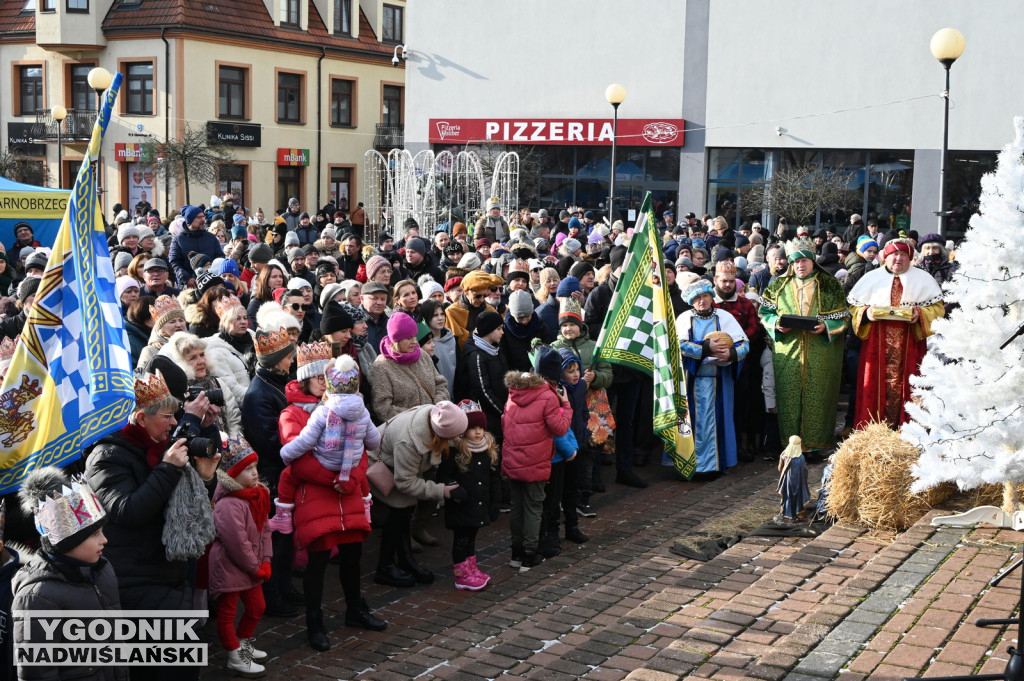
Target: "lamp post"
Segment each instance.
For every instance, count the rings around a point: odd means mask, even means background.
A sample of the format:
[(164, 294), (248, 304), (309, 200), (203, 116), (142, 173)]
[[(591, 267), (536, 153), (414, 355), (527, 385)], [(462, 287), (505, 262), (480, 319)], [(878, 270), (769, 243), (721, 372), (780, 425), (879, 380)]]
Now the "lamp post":
[(617, 130), (617, 113), (619, 105), (626, 99), (626, 90), (621, 84), (613, 83), (606, 88), (605, 95), (606, 100), (613, 106), (613, 131), (611, 155), (610, 194), (608, 204), (609, 221), (614, 223), (614, 205), (616, 162)]
[[(87, 83), (96, 91), (97, 97), (97, 120), (99, 119), (102, 103), (103, 94), (110, 86), (113, 80), (113, 76), (109, 71), (102, 67), (97, 67), (90, 70), (87, 76)], [(97, 163), (96, 176), (97, 198), (100, 205), (101, 215), (103, 212), (102, 167), (100, 163), (101, 153), (101, 149), (98, 149), (95, 163)]]
[(51, 108), (51, 117), (57, 122), (58, 176), (58, 188), (63, 188), (62, 183), (62, 131), (63, 123), (67, 116), (67, 111), (65, 107), (58, 105)]
[(943, 137), (940, 164), (939, 211), (937, 211), (938, 221), (938, 233), (944, 238), (946, 234), (945, 221), (947, 215), (945, 194), (946, 184), (946, 169), (948, 150), (949, 107), (950, 71), (952, 65), (963, 53), (965, 46), (964, 36), (957, 30), (952, 28), (945, 28), (936, 32), (930, 40), (930, 50), (932, 54), (943, 66), (945, 70), (945, 88), (942, 94), (944, 105)]

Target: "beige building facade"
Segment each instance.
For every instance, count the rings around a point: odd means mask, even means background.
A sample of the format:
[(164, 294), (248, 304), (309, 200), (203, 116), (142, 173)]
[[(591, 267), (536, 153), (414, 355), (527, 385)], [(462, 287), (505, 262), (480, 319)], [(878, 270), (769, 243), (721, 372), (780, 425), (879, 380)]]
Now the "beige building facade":
[[(95, 119), (97, 95), (88, 84), (88, 72), (97, 65), (124, 75), (117, 106), (105, 136), (102, 154), (103, 204), (108, 218), (115, 202), (130, 210), (145, 201), (165, 214), (187, 202), (185, 187), (161, 180), (139, 150), (147, 140), (183, 139), (187, 129), (198, 130), (227, 147), (235, 161), (221, 165), (214, 183), (189, 183), (190, 202), (209, 204), (211, 195), (232, 192), (242, 205), (270, 216), (293, 196), (311, 213), (328, 203), (342, 207), (359, 201), (365, 151), (402, 146), (405, 72), (403, 54), (405, 1), (395, 0), (220, 0), (215, 4), (193, 0), (0, 0), (0, 127), (5, 147), (29, 160), (39, 174), (24, 180), (71, 187)], [(60, 125), (50, 115), (58, 105), (67, 108), (68, 116)]]

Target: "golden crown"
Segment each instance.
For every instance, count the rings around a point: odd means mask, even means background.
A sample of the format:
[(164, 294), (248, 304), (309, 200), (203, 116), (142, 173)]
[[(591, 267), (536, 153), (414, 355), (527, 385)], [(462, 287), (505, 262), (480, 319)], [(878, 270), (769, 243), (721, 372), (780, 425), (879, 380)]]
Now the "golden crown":
[(560, 305), (558, 316), (560, 318), (564, 316), (570, 316), (577, 318), (581, 321), (583, 320), (582, 310), (578, 301), (572, 298), (564, 298), (559, 301)]
[(232, 295), (219, 298), (214, 304), (215, 313), (219, 318), (223, 318), (227, 312), (236, 307), (243, 307), (238, 297), (233, 295)]
[(792, 261), (794, 255), (798, 254), (802, 257), (814, 259), (816, 253), (816, 249), (812, 240), (807, 237), (800, 237), (786, 242), (785, 246), (787, 257)]
[(730, 259), (718, 261), (715, 270), (717, 274), (737, 274), (737, 267), (734, 261)]
[(38, 502), (38, 509), (35, 514), (36, 527), (53, 547), (80, 531), (101, 521), (106, 515), (105, 511), (88, 484), (82, 479), (77, 479), (61, 488), (60, 492), (53, 491), (51, 496)]
[(151, 316), (154, 320), (158, 320), (166, 314), (171, 313), (176, 311), (183, 314), (181, 307), (176, 298), (168, 295), (161, 295), (155, 300), (154, 304), (150, 306), (150, 312)]
[(155, 374), (148, 374), (135, 380), (134, 387), (137, 409), (144, 409), (152, 405), (171, 397), (170, 390), (159, 371)]
[(286, 328), (282, 327), (277, 330), (269, 332), (258, 331), (256, 335), (256, 351), (258, 355), (269, 355), (285, 349), (292, 344), (291, 338)]
[(299, 368), (315, 362), (322, 361), (329, 361), (332, 357), (331, 343), (325, 342), (315, 342), (299, 345), (297, 352), (297, 362)]

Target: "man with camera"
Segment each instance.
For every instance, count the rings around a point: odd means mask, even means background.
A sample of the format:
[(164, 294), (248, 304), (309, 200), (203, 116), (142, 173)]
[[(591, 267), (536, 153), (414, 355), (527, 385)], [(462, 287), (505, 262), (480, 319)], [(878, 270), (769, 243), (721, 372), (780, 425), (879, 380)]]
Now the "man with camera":
[[(136, 406), (126, 427), (101, 439), (88, 455), (85, 475), (109, 516), (105, 531), (108, 541), (104, 553), (118, 576), (120, 602), (125, 610), (188, 610), (193, 608), (193, 590), (188, 578), (190, 558), (198, 558), (215, 533), (208, 498), (219, 460), (219, 432), (211, 442), (208, 436), (219, 412), (203, 392), (184, 404), (180, 417), (185, 427), (179, 430), (180, 400), (172, 395), (161, 373), (135, 380)], [(198, 667), (166, 668), (137, 667), (149, 678), (198, 678)]]

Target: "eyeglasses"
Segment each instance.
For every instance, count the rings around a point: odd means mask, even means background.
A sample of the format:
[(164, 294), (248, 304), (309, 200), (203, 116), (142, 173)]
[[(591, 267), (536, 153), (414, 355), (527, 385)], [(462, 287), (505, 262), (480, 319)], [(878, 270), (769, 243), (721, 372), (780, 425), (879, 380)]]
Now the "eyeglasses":
[(309, 311), (312, 305), (306, 304), (294, 303), (290, 303), (289, 306), (292, 310), (296, 311), (301, 310), (305, 311)]
[(491, 293), (495, 293), (500, 291), (500, 287), (494, 286), (493, 286), (489, 289)]
[(473, 300), (481, 300), (485, 298), (485, 294), (481, 293), (475, 293), (471, 296)]

